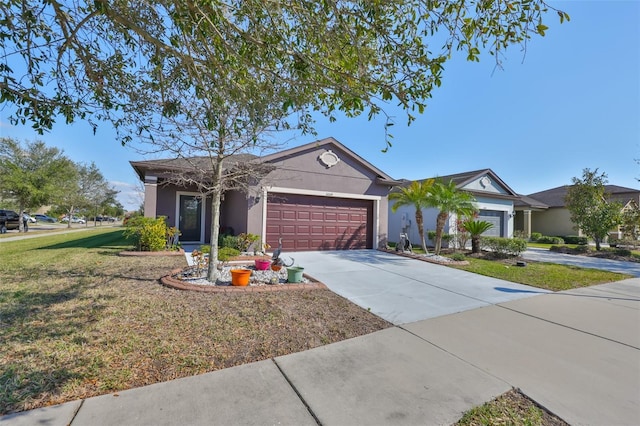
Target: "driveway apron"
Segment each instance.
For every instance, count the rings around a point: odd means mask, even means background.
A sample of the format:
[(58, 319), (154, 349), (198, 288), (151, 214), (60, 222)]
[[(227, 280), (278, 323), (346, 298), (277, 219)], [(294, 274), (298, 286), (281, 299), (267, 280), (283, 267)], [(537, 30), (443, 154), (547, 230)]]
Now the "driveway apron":
[(508, 301), (548, 293), (544, 290), (470, 273), (444, 266), (374, 250), (355, 250), (353, 251), (334, 251), (300, 252), (291, 255), (295, 258), (295, 264), (305, 267), (305, 273), (321, 281), (333, 291), (365, 309), (396, 325), (404, 324)]

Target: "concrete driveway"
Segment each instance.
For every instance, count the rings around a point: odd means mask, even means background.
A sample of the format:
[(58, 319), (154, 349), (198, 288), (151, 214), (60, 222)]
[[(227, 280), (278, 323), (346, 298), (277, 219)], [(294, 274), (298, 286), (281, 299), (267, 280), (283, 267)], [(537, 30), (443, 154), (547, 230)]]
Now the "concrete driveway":
[(431, 263), (399, 256), (375, 250), (298, 252), (292, 254), (296, 264), (304, 267), (306, 273), (324, 283), (334, 292), (396, 325), (404, 324), (536, 295), (548, 293), (547, 291), (523, 285), (479, 275)]

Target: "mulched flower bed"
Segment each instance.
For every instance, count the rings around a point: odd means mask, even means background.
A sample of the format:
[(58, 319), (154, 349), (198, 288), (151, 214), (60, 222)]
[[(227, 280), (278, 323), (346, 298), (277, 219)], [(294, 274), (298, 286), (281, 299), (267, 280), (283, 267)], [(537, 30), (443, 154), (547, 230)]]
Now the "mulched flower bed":
[(406, 252), (396, 251), (393, 249), (377, 249), (381, 251), (394, 254), (401, 256), (419, 260), (442, 265), (448, 265), (452, 266), (457, 265), (469, 265), (469, 261), (456, 261), (450, 258), (433, 254), (423, 254), (410, 252)]

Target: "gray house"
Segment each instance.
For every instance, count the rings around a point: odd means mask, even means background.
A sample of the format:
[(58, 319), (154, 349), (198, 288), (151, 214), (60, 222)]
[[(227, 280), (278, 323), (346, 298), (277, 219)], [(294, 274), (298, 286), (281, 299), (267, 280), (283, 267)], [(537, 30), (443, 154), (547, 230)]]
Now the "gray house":
[[(494, 226), (483, 235), (489, 236), (508, 237), (513, 237), (514, 202), (518, 199), (518, 195), (494, 172), (490, 168), (436, 177), (444, 182), (454, 181), (458, 190), (470, 193), (476, 200), (474, 204), (478, 211), (478, 219), (492, 223)], [(400, 232), (406, 230), (409, 240), (415, 243), (421, 240), (415, 221), (415, 208), (411, 206), (402, 206), (397, 209), (395, 213), (390, 211), (390, 221), (389, 225), (390, 241), (398, 241)], [(423, 209), (424, 231), (435, 230), (436, 220), (439, 210), (435, 208)], [(457, 217), (453, 213), (445, 225), (444, 232), (454, 234)], [(410, 182), (405, 180), (404, 185)]]
[[(281, 237), (284, 251), (331, 250), (375, 248), (387, 241), (388, 192), (399, 183), (331, 137), (262, 157), (248, 155), (230, 158), (226, 166), (229, 170), (234, 167), (259, 162), (273, 167), (260, 181), (252, 185), (248, 194), (233, 189), (224, 193), (221, 209), (220, 226), (236, 235), (243, 232), (258, 234), (266, 244), (276, 247)], [(145, 217), (166, 216), (168, 225), (177, 227), (181, 232), (181, 241), (185, 243), (208, 243), (211, 229), (211, 199), (200, 196), (195, 187), (176, 186), (169, 181), (172, 171), (184, 164), (184, 160), (170, 159), (166, 160), (132, 161), (131, 165), (145, 185)]]

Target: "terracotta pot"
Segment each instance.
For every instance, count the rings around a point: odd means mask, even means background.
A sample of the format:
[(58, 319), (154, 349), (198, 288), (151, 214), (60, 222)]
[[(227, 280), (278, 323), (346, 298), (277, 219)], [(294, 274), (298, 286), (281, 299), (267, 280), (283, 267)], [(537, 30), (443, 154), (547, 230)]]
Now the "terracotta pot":
[(232, 285), (237, 286), (247, 286), (249, 282), (249, 279), (251, 275), (251, 270), (245, 269), (234, 269), (230, 271), (232, 276)]
[(282, 266), (283, 265), (273, 264), (272, 264), (270, 268), (272, 269), (270, 270), (277, 272), (281, 270)]
[(260, 259), (256, 259), (255, 262), (255, 269), (258, 270), (265, 270), (269, 269), (270, 261), (271, 260)]

